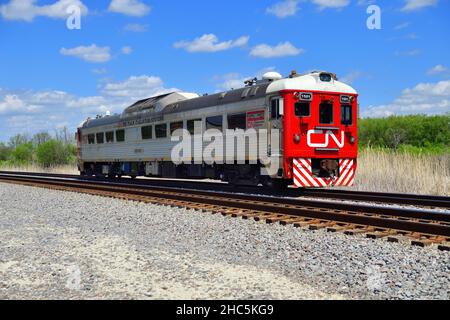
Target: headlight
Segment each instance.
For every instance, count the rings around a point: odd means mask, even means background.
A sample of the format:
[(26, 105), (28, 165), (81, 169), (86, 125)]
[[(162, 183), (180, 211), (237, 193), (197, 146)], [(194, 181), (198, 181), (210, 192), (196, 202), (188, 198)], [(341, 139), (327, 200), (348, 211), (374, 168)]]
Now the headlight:
[(331, 74), (327, 73), (321, 73), (319, 77), (322, 82), (331, 82), (332, 77)]
[(295, 143), (299, 143), (301, 139), (299, 134), (295, 134), (294, 137), (294, 141)]

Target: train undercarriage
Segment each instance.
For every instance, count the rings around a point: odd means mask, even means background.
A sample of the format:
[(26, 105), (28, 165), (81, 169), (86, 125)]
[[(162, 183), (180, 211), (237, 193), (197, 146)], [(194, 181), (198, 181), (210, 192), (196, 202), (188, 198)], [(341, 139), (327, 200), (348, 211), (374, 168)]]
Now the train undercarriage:
[(112, 163), (84, 163), (79, 169), (82, 176), (93, 176), (113, 179), (128, 176), (132, 178), (141, 177), (155, 177), (179, 179), (209, 179), (218, 180), (229, 183), (233, 185), (244, 185), (255, 186), (260, 185), (278, 188), (286, 187), (290, 184), (290, 179), (285, 179), (282, 168), (279, 171), (276, 178), (261, 174), (262, 164), (238, 164), (240, 165), (218, 164), (211, 165), (203, 164), (186, 164), (176, 165), (169, 161), (156, 163), (142, 162)]

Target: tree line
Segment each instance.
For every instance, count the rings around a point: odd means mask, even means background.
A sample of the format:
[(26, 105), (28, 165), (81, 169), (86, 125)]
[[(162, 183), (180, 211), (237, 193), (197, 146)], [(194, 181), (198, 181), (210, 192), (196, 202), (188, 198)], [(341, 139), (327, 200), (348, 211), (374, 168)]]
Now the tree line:
[(25, 134), (18, 134), (10, 138), (8, 143), (0, 142), (0, 164), (5, 165), (21, 166), (33, 164), (37, 164), (43, 167), (49, 167), (61, 165), (72, 164), (76, 163), (76, 147), (73, 135), (69, 133), (67, 127), (57, 131), (52, 135), (45, 131), (37, 133), (32, 136)]
[[(369, 118), (359, 119), (358, 125), (359, 135), (359, 147), (364, 148), (380, 148), (407, 152), (444, 153), (448, 154), (450, 150), (450, 114), (435, 116), (416, 115), (400, 116), (393, 116), (385, 118)], [(30, 137), (25, 134), (18, 134), (10, 138), (7, 143), (0, 143), (0, 164), (21, 165), (28, 165), (34, 163), (44, 167), (72, 164), (76, 163), (76, 146), (73, 133), (72, 135), (66, 127), (55, 132), (53, 136), (46, 132), (40, 132)]]
[(369, 118), (359, 119), (358, 125), (359, 135), (359, 145), (363, 148), (371, 147), (372, 148), (386, 148), (395, 150), (416, 151), (421, 151), (435, 153), (448, 153), (450, 145), (450, 113), (443, 115), (432, 116), (418, 115), (394, 116), (383, 118)]

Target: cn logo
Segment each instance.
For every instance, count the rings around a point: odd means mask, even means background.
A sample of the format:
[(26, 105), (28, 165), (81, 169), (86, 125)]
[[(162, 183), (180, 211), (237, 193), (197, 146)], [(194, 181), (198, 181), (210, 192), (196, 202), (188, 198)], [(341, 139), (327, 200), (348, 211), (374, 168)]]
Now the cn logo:
[(324, 138), (325, 136), (325, 141), (322, 143), (315, 143), (311, 142), (311, 136), (315, 134), (324, 134), (324, 130), (309, 130), (307, 133), (307, 144), (309, 147), (318, 148), (324, 148), (329, 146), (329, 136), (334, 141), (339, 148), (343, 148), (343, 147), (345, 143), (345, 135), (343, 131), (341, 131), (341, 140), (339, 141), (335, 134), (332, 131), (328, 130), (325, 133)]

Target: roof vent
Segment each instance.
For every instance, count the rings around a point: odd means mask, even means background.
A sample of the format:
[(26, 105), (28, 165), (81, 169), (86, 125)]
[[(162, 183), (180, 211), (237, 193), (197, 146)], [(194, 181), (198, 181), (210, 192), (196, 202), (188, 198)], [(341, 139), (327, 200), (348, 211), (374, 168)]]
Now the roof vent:
[(277, 72), (268, 72), (263, 75), (263, 80), (272, 81), (274, 81), (282, 79), (282, 75)]

